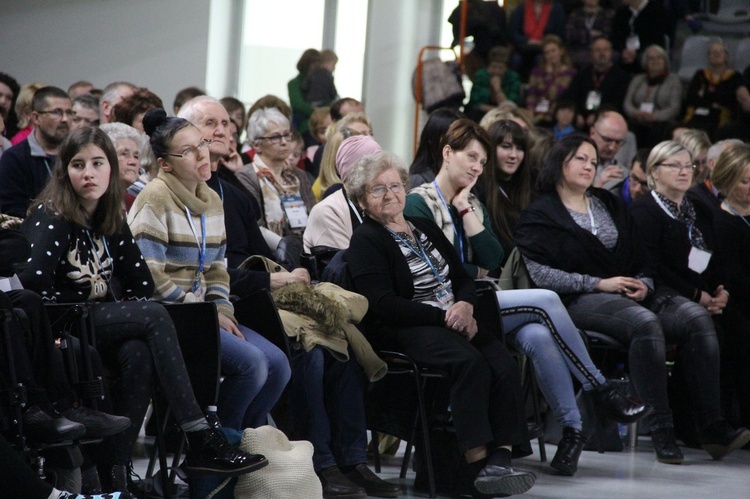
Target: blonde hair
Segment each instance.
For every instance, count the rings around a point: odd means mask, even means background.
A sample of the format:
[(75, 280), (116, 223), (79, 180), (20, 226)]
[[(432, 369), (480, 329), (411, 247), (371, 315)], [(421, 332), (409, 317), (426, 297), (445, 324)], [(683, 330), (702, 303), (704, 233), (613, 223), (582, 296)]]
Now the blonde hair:
[(338, 150), (345, 139), (349, 137), (345, 132), (352, 123), (361, 123), (367, 125), (372, 131), (372, 127), (369, 120), (365, 114), (360, 112), (355, 112), (348, 114), (338, 121), (329, 125), (326, 135), (326, 143), (324, 147), (318, 179), (320, 187), (321, 193), (324, 193), (329, 187), (342, 181), (337, 171), (335, 161)]
[(715, 166), (711, 176), (711, 182), (720, 192), (726, 196), (735, 188), (742, 178), (745, 172), (750, 166), (750, 145), (742, 143), (733, 143), (726, 146), (720, 155)]
[(651, 151), (647, 158), (646, 167), (647, 181), (650, 189), (655, 190), (655, 183), (653, 179), (653, 173), (657, 167), (669, 158), (683, 152), (689, 153), (691, 163), (693, 160), (693, 155), (690, 150), (680, 143), (675, 141), (663, 141), (656, 145)]
[(47, 86), (48, 85), (36, 82), (32, 82), (22, 86), (19, 92), (14, 109), (18, 118), (18, 129), (24, 128), (29, 125), (29, 121), (32, 110), (32, 99), (36, 91)]

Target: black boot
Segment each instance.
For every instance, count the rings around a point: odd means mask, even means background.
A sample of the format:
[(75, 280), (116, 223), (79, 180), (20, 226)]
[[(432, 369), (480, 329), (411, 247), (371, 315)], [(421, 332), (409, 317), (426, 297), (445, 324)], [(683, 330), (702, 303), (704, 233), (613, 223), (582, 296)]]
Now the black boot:
[(674, 434), (674, 429), (670, 427), (651, 431), (651, 435), (653, 447), (659, 462), (669, 464), (681, 464), (684, 460), (683, 454), (677, 445)]
[(584, 436), (582, 431), (571, 427), (564, 427), (562, 439), (559, 442), (557, 451), (550, 465), (564, 476), (572, 476), (576, 473), (578, 461), (586, 441), (586, 437)]
[(702, 447), (710, 454), (713, 459), (719, 460), (735, 450), (742, 447), (750, 441), (750, 430), (743, 427), (733, 429), (724, 419), (713, 423), (701, 431), (699, 435)]
[(628, 424), (637, 421), (651, 412), (652, 408), (644, 404), (634, 402), (625, 396), (610, 383), (592, 391), (592, 395), (597, 411), (608, 418), (622, 424)]
[(186, 433), (188, 444), (185, 470), (190, 473), (212, 473), (225, 476), (238, 476), (264, 467), (269, 463), (264, 456), (257, 454), (250, 454), (230, 445), (221, 431), (210, 428), (208, 429)]
[(318, 475), (322, 485), (324, 499), (336, 498), (343, 499), (363, 499), (367, 497), (367, 493), (365, 488), (354, 483), (348, 478), (335, 466), (321, 470)]

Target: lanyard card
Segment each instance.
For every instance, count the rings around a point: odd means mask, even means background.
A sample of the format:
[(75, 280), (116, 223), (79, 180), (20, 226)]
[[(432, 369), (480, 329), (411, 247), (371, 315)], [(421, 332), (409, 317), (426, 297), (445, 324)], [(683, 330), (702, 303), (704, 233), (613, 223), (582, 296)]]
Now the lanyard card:
[(291, 228), (295, 229), (306, 228), (308, 216), (305, 205), (300, 195), (291, 195), (282, 197), (282, 205), (285, 212)]
[(599, 109), (601, 103), (602, 97), (601, 92), (594, 90), (588, 92), (586, 103), (586, 110), (593, 111)]
[(454, 304), (454, 297), (451, 286), (445, 283), (443, 283), (436, 289), (435, 294), (436, 298), (441, 305), (443, 309), (447, 309)]
[(537, 104), (535, 110), (535, 112), (540, 113), (548, 113), (550, 109), (550, 101), (546, 99), (541, 99)]
[(626, 39), (626, 48), (632, 50), (637, 51), (641, 48), (639, 36), (635, 34), (633, 34)]
[(652, 102), (642, 102), (639, 107), (639, 110), (646, 113), (653, 113), (654, 109), (654, 103)]
[(696, 247), (692, 247), (689, 256), (688, 267), (695, 272), (700, 274), (706, 269), (712, 256), (711, 252), (700, 249)]

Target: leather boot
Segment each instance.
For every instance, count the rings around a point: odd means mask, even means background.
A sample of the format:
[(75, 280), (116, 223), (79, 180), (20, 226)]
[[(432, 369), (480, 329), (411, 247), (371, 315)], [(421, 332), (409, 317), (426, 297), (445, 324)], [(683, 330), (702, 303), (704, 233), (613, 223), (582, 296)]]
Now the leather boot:
[(676, 442), (673, 428), (669, 427), (651, 431), (651, 435), (653, 447), (659, 462), (669, 464), (682, 464), (684, 458), (682, 453)]
[(579, 459), (584, 446), (587, 440), (582, 431), (571, 427), (563, 427), (563, 434), (554, 457), (550, 464), (553, 468), (559, 471), (561, 475), (572, 476), (576, 473)]
[(264, 467), (269, 463), (263, 455), (246, 453), (229, 444), (222, 432), (212, 428), (199, 431), (187, 432), (188, 448), (186, 459), (186, 471), (194, 473), (212, 473), (224, 476), (235, 476), (245, 474)]
[(364, 488), (354, 483), (350, 480), (335, 466), (331, 467), (321, 470), (318, 475), (323, 487), (323, 497), (326, 499), (332, 498), (347, 499), (364, 499), (368, 496)]
[(635, 422), (649, 414), (652, 410), (651, 407), (641, 403), (636, 403), (625, 396), (611, 384), (607, 384), (593, 391), (592, 396), (597, 410), (600, 414), (621, 424), (627, 424)]

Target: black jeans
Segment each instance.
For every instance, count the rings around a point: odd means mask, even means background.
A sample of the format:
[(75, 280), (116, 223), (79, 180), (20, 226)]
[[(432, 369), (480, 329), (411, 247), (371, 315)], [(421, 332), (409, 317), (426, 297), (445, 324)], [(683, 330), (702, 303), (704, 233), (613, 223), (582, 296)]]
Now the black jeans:
[(484, 445), (492, 446), (509, 445), (520, 446), (515, 455), (522, 455), (530, 453), (524, 410), (524, 401), (520, 381), (520, 371), (517, 363), (500, 341), (490, 333), (481, 330), (470, 343), (465, 337), (443, 327), (433, 326), (424, 326), (396, 329), (383, 329), (370, 338), (376, 348), (393, 350), (406, 354), (419, 364), (448, 371), (450, 379), (450, 404), (460, 452)]
[(718, 342), (712, 319), (704, 307), (681, 296), (662, 296), (645, 302), (648, 308), (628, 298), (609, 293), (590, 293), (579, 296), (568, 305), (570, 316), (578, 327), (599, 332), (610, 336), (629, 348), (628, 357), (631, 377), (639, 397), (655, 409), (650, 424), (652, 430), (674, 426), (668, 400), (665, 343), (676, 344), (680, 347), (687, 384), (693, 395), (696, 423), (702, 428), (721, 418), (719, 377), (720, 369), (720, 358)]

